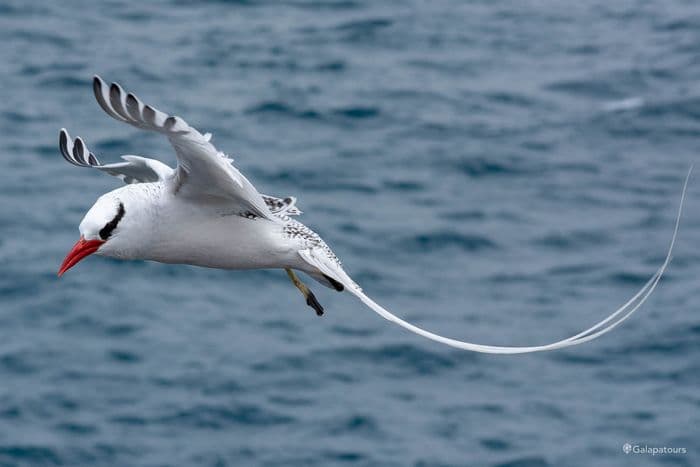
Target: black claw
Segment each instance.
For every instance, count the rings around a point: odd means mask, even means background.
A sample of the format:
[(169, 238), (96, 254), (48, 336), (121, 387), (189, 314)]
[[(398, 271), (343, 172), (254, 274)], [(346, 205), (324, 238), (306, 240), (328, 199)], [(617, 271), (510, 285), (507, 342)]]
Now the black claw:
[(320, 303), (317, 300), (314, 294), (310, 291), (309, 292), (306, 301), (307, 305), (313, 308), (316, 312), (317, 316), (322, 316), (324, 312), (324, 310)]

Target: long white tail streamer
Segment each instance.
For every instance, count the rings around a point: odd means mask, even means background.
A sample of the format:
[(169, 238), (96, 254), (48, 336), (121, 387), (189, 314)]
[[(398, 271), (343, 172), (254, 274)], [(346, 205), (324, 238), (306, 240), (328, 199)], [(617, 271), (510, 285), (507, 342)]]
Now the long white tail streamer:
[(550, 344), (535, 346), (502, 346), (484, 345), (461, 341), (436, 334), (416, 326), (394, 315), (372, 300), (350, 282), (346, 284), (347, 290), (354, 294), (366, 305), (382, 317), (410, 331), (427, 338), (460, 349), (491, 354), (516, 354), (548, 351), (576, 345), (593, 340), (611, 331), (628, 318), (645, 302), (655, 289), (672, 258), (672, 254), (678, 232), (688, 184), (692, 169), (692, 165), (686, 176), (682, 191), (672, 237), (664, 262), (655, 273), (639, 291), (629, 300), (606, 318), (588, 329), (571, 337)]

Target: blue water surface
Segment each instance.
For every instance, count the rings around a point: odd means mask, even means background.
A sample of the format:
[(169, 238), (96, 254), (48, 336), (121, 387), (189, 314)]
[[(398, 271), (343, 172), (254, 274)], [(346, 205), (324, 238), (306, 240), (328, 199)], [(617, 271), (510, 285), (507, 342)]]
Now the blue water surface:
[[(167, 140), (112, 121), (94, 102), (90, 82), (94, 72), (135, 92), (146, 102), (183, 117), (213, 139), (264, 193), (298, 196), (304, 222), (316, 229), (342, 258), (349, 274), (375, 299), (408, 320), (442, 334), (488, 345), (536, 345), (567, 337), (595, 323), (630, 298), (664, 260), (684, 174), (700, 152), (700, 8), (693, 0), (611, 2), (291, 0), (273, 1), (32, 2), (0, 1), (0, 156), (0, 466), (507, 466), (700, 465), (700, 289), (700, 178), (693, 177), (673, 263), (655, 294), (633, 319), (598, 341), (553, 353), (524, 356), (486, 356), (459, 351), (427, 341), (381, 319), (349, 295), (313, 286), (327, 313), (318, 319), (281, 271), (236, 272), (91, 257), (59, 280), (55, 270), (78, 235), (77, 224), (98, 196), (119, 186), (119, 180), (65, 164), (56, 148), (60, 127), (83, 137), (101, 160), (116, 161), (120, 154), (140, 154), (175, 163)], [(623, 443), (686, 448), (686, 454), (656, 455), (622, 452)]]

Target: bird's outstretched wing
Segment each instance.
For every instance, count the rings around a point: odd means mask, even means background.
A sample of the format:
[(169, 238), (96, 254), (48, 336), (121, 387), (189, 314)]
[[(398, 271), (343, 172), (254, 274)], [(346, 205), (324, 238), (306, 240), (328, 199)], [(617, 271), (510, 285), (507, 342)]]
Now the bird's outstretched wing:
[(549, 344), (534, 346), (502, 346), (486, 345), (467, 342), (439, 335), (414, 325), (393, 314), (367, 296), (360, 287), (356, 285), (344, 271), (337, 260), (323, 248), (314, 246), (298, 252), (302, 259), (325, 275), (330, 277), (342, 284), (351, 293), (360, 299), (365, 305), (384, 318), (414, 333), (443, 344), (460, 349), (489, 354), (518, 354), (548, 351), (573, 346), (596, 339), (612, 330), (632, 315), (646, 301), (656, 288), (671, 260), (674, 246), (678, 232), (682, 210), (691, 171), (689, 170), (685, 180), (678, 209), (672, 237), (663, 263), (641, 289), (623, 305), (604, 319), (584, 331), (565, 339)]
[(133, 155), (122, 155), (123, 162), (108, 164), (101, 164), (97, 158), (87, 147), (79, 136), (73, 142), (66, 129), (61, 129), (59, 136), (59, 145), (61, 153), (66, 160), (73, 165), (98, 169), (119, 178), (127, 184), (163, 181), (174, 177), (175, 172), (172, 168), (157, 160)]
[[(73, 140), (66, 129), (61, 129), (59, 136), (59, 145), (62, 156), (70, 163), (79, 167), (95, 168), (118, 178), (127, 184), (163, 181), (171, 179), (175, 176), (176, 170), (157, 160), (134, 155), (122, 155), (123, 162), (108, 164), (102, 164), (79, 136)], [(279, 216), (296, 216), (303, 213), (296, 205), (296, 197), (290, 197), (280, 198), (263, 194), (263, 200), (272, 214)]]
[(94, 76), (93, 88), (96, 99), (104, 111), (113, 118), (141, 129), (154, 131), (166, 135), (175, 150), (178, 164), (172, 186), (179, 196), (185, 196), (197, 199), (218, 200), (237, 203), (242, 212), (251, 212), (260, 217), (280, 223), (279, 217), (273, 216), (262, 196), (248, 180), (232, 165), (232, 161), (210, 143), (210, 134), (204, 135), (177, 116), (170, 116), (142, 102), (133, 93), (127, 93), (116, 83), (107, 84), (98, 76)]

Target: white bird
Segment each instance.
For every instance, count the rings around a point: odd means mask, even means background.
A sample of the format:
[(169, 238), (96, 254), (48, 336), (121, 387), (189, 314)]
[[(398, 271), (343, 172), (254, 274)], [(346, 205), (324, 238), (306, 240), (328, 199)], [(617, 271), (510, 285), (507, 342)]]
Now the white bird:
[(95, 97), (104, 111), (116, 120), (166, 136), (174, 148), (178, 164), (174, 169), (156, 160), (132, 155), (121, 156), (124, 162), (102, 165), (79, 137), (72, 141), (65, 129), (60, 132), (60, 149), (65, 159), (77, 166), (94, 168), (121, 178), (127, 185), (102, 195), (84, 217), (79, 227), (80, 238), (66, 257), (58, 272), (60, 276), (88, 255), (94, 254), (123, 259), (139, 259), (225, 269), (283, 268), (309, 304), (321, 316), (323, 309), (307, 286), (299, 280), (294, 271), (302, 271), (324, 285), (339, 291), (347, 290), (382, 317), (426, 338), (457, 348), (484, 353), (507, 354), (538, 352), (571, 346), (592, 340), (612, 330), (640, 307), (655, 289), (670, 261), (677, 233), (690, 170), (685, 180), (672, 239), (665, 260), (649, 280), (630, 300), (599, 323), (576, 335), (547, 345), (516, 347), (474, 344), (437, 335), (400, 319), (370, 299), (343, 269), (338, 258), (316, 233), (291, 217), (300, 214), (294, 197), (278, 198), (261, 194), (234, 165), (233, 161), (211, 145), (211, 134), (202, 134), (179, 117), (171, 116), (142, 103), (134, 94), (124, 92), (118, 84), (107, 85), (100, 77), (94, 76), (93, 87)]

